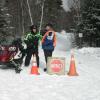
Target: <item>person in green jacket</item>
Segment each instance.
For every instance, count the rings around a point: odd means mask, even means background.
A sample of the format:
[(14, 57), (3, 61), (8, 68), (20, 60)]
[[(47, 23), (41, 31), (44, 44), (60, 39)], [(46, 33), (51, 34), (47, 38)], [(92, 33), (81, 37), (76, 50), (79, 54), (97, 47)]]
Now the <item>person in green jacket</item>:
[(37, 26), (33, 25), (30, 27), (31, 32), (30, 30), (29, 34), (28, 32), (24, 39), (24, 43), (25, 42), (27, 46), (26, 53), (25, 66), (29, 66), (32, 55), (36, 55), (37, 65), (39, 68), (39, 53), (38, 52), (39, 42), (42, 38), (42, 34), (41, 36), (40, 33), (37, 32)]

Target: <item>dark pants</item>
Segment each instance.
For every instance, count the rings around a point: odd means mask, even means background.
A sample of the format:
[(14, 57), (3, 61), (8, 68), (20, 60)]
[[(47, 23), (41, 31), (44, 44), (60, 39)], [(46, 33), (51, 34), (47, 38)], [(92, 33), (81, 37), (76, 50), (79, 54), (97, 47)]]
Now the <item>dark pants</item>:
[(21, 52), (20, 52), (22, 55), (21, 60), (23, 61), (24, 58), (26, 54), (26, 50), (21, 50)]
[(52, 57), (52, 55), (53, 51), (49, 50), (44, 50), (45, 60), (47, 65), (47, 63), (48, 57)]
[(36, 55), (37, 65), (39, 68), (39, 59), (38, 50), (34, 50), (30, 49), (28, 50), (26, 50), (26, 57), (25, 62), (25, 66), (29, 66), (32, 55), (34, 55), (32, 56)]

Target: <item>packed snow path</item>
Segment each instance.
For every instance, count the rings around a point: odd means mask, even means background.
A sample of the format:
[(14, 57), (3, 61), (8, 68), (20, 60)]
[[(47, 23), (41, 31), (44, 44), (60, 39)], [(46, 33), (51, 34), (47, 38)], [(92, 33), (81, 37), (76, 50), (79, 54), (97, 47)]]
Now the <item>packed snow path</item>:
[[(65, 76), (49, 75), (43, 72), (42, 69), (43, 69), (45, 65), (44, 60), (43, 53), (41, 49), (40, 47), (40, 60), (41, 58), (40, 65), (41, 66), (40, 71), (41, 75), (37, 76), (30, 75), (31, 64), (30, 67), (26, 68), (23, 65), (23, 72), (22, 70), (21, 74), (14, 74), (16, 73), (12, 70), (0, 70), (0, 100), (100, 100), (100, 49), (98, 48), (84, 48), (79, 50), (75, 50), (75, 55), (77, 70), (79, 76), (75, 77), (70, 77), (66, 74)], [(68, 72), (69, 68), (70, 54), (70, 50), (66, 49), (67, 47), (67, 40), (64, 39), (63, 46), (58, 46), (57, 47), (55, 51), (53, 56), (62, 57), (66, 57), (66, 73)], [(59, 43), (59, 39), (60, 35), (58, 35), (58, 41)], [(62, 37), (64, 38), (66, 36), (62, 36), (61, 39)], [(62, 49), (60, 49), (60, 47), (64, 48)]]

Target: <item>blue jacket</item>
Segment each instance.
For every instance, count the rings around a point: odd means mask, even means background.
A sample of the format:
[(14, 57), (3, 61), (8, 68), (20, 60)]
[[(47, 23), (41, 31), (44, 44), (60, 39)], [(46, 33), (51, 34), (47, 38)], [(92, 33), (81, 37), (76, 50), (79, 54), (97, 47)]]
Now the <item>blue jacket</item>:
[(55, 36), (54, 32), (48, 32), (50, 33), (46, 34), (43, 40), (42, 44), (42, 48), (45, 50), (53, 51), (54, 49), (54, 38)]

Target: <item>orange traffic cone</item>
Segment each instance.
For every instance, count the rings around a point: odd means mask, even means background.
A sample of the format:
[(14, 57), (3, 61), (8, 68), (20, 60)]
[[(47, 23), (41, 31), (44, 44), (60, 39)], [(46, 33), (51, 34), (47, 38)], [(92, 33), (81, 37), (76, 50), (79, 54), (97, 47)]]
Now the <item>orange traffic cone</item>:
[(33, 64), (31, 69), (31, 73), (29, 74), (38, 75), (39, 75), (37, 63), (35, 54), (33, 57)]
[(76, 71), (75, 61), (74, 57), (74, 53), (72, 52), (71, 56), (70, 67), (68, 74), (70, 76), (78, 76), (78, 73)]

